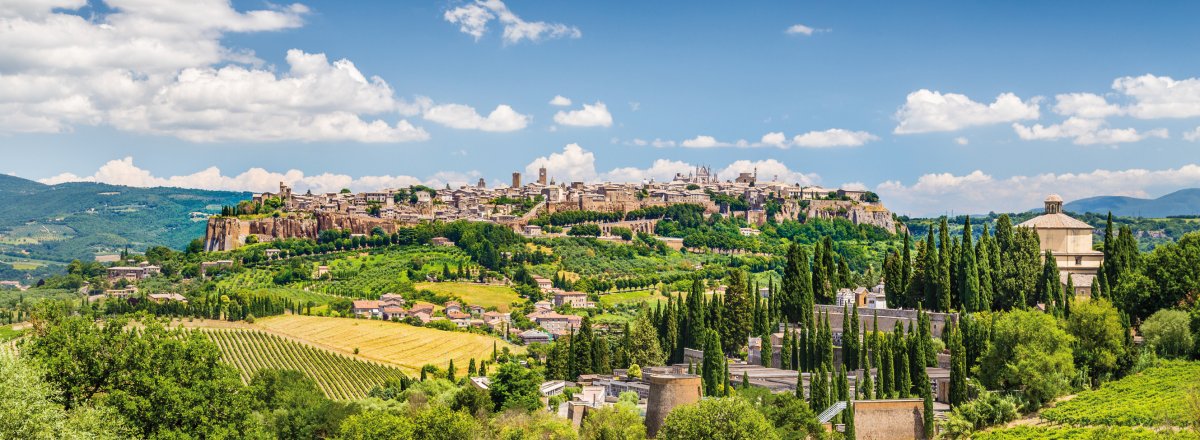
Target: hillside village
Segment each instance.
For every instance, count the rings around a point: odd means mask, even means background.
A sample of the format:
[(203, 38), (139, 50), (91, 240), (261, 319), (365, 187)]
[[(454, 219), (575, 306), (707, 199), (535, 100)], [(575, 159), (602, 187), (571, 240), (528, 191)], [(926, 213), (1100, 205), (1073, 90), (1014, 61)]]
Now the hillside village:
[[(247, 243), (294, 237), (314, 238), (324, 229), (348, 229), (354, 234), (369, 234), (375, 227), (392, 234), (397, 227), (414, 225), (421, 222), (466, 220), (499, 223), (529, 234), (542, 233), (541, 227), (526, 228), (539, 216), (572, 211), (607, 213), (627, 213), (679, 204), (702, 205), (705, 214), (719, 213), (744, 218), (750, 224), (761, 225), (769, 219), (846, 219), (855, 224), (873, 225), (891, 232), (900, 232), (903, 227), (873, 192), (864, 190), (824, 188), (760, 179), (756, 172), (745, 172), (723, 181), (707, 167), (699, 167), (690, 174), (678, 174), (669, 182), (613, 183), (556, 182), (548, 176), (550, 170), (542, 167), (535, 181), (523, 184), (523, 175), (513, 172), (510, 186), (488, 188), (482, 178), (476, 185), (440, 190), (421, 186), (356, 193), (346, 191), (326, 194), (297, 193), (281, 182), (278, 193), (261, 193), (209, 220), (205, 240), (206, 250), (217, 251), (234, 249)], [(620, 226), (653, 230), (653, 221), (625, 223), (614, 221)]]

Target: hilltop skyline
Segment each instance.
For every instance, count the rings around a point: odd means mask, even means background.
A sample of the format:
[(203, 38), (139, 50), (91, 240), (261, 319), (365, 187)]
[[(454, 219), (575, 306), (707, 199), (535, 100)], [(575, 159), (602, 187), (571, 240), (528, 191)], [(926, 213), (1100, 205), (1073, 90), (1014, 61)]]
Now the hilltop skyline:
[(371, 189), (412, 184), (457, 185), (485, 178), (491, 186), (545, 164), (559, 180), (661, 181), (705, 164), (724, 176), (757, 168), (762, 179), (875, 190), (896, 213), (920, 215), (1017, 211), (1034, 207), (1051, 191), (1071, 200), (1098, 195), (1154, 197), (1200, 184), (1200, 60), (1192, 58), (1200, 33), (1188, 20), (1199, 6), (1188, 3), (1141, 5), (1105, 1), (1077, 11), (1065, 4), (962, 5), (943, 1), (853, 8), (816, 4), (710, 5), (502, 1), (342, 4), (317, 0), (288, 4), (218, 0), (152, 7), (128, 0), (60, 0), (0, 5), (0, 107), (5, 159), (0, 171), (49, 183), (90, 180), (129, 185), (265, 191), (285, 181), (301, 190)]

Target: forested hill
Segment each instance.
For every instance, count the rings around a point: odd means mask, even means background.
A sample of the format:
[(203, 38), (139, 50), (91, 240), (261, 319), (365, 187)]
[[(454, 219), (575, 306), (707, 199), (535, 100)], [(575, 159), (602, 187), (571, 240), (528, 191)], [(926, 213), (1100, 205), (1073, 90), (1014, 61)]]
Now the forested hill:
[(1101, 196), (1082, 199), (1070, 202), (1064, 205), (1064, 211), (1081, 213), (1085, 212), (1098, 213), (1106, 213), (1111, 211), (1114, 215), (1132, 217), (1145, 217), (1158, 218), (1172, 216), (1189, 216), (1200, 215), (1200, 188), (1193, 188), (1180, 190), (1154, 199), (1147, 199), (1119, 196)]
[(83, 182), (48, 185), (8, 175), (0, 175), (0, 246), (1, 262), (16, 257), (56, 261), (89, 260), (98, 254), (117, 252), (126, 246), (139, 251), (151, 245), (164, 245), (179, 249), (192, 239), (203, 235), (206, 215), (219, 211), (222, 204), (233, 204), (248, 197), (249, 193), (172, 188), (140, 188)]

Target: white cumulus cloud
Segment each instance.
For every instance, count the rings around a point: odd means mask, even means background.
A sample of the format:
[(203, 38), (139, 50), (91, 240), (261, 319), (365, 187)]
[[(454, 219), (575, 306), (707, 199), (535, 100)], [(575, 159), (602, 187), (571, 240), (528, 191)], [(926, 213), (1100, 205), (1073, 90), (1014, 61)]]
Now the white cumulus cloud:
[(1115, 79), (1111, 88), (1131, 98), (1133, 102), (1126, 107), (1126, 112), (1133, 117), (1144, 119), (1171, 118), (1186, 118), (1200, 116), (1200, 78), (1190, 78), (1179, 80), (1166, 76), (1157, 76), (1148, 74), (1136, 77), (1124, 77)]
[(1018, 212), (1038, 208), (1046, 195), (1057, 192), (1067, 201), (1101, 195), (1121, 195), (1137, 197), (1149, 197), (1185, 187), (1200, 186), (1200, 164), (1187, 164), (1178, 168), (1157, 170), (1137, 169), (1115, 170), (1098, 170), (1082, 173), (1050, 173), (1028, 176), (1019, 175), (1006, 178), (996, 178), (979, 170), (963, 175), (948, 173), (935, 173), (923, 175), (910, 185), (894, 180), (878, 184), (876, 191), (890, 208), (899, 213), (920, 216), (947, 214), (947, 207), (953, 207), (956, 213)]
[(1066, 138), (1071, 138), (1076, 145), (1132, 143), (1152, 137), (1161, 138), (1169, 137), (1166, 129), (1157, 129), (1140, 132), (1133, 128), (1115, 129), (1106, 127), (1106, 122), (1098, 119), (1088, 119), (1077, 117), (1072, 117), (1059, 124), (1025, 126), (1014, 122), (1013, 127), (1018, 136), (1024, 140), (1052, 140)]
[(1086, 118), (1105, 118), (1111, 116), (1119, 115), (1123, 112), (1120, 106), (1108, 102), (1105, 97), (1090, 93), (1071, 93), (1055, 95), (1056, 103), (1053, 109), (1056, 113), (1067, 116)]
[(606, 127), (610, 127), (613, 121), (612, 116), (603, 102), (598, 101), (593, 104), (583, 104), (581, 109), (566, 111), (559, 111), (554, 116), (554, 122), (562, 125), (582, 127), (594, 127), (599, 126)]
[(788, 27), (784, 32), (791, 35), (799, 35), (810, 36), (818, 30), (808, 26), (801, 24), (795, 24)]
[(540, 167), (547, 168), (549, 176), (560, 182), (569, 181), (592, 181), (597, 175), (595, 167), (595, 155), (591, 152), (584, 149), (576, 143), (572, 143), (565, 146), (562, 152), (553, 153), (547, 156), (538, 157), (528, 164), (525, 169), (526, 175), (536, 176)]
[(1002, 93), (990, 104), (979, 103), (962, 94), (944, 93), (922, 89), (909, 94), (904, 105), (897, 112), (895, 116), (899, 123), (893, 132), (897, 134), (909, 134), (933, 132), (956, 131), (963, 128), (1024, 120), (1039, 119), (1039, 97), (1023, 101), (1013, 93)]
[(792, 141), (792, 145), (799, 147), (816, 148), (845, 147), (853, 147), (860, 146), (868, 142), (874, 141), (880, 138), (867, 132), (861, 131), (852, 131), (834, 128), (823, 131), (814, 131), (795, 136)]
[(557, 95), (549, 101), (549, 104), (555, 106), (569, 106), (573, 103), (570, 99), (561, 95)]
[(512, 107), (503, 104), (499, 105), (485, 117), (479, 114), (473, 107), (460, 104), (445, 104), (428, 107), (423, 114), (423, 118), (455, 129), (468, 129), (495, 132), (506, 132), (524, 129), (532, 118), (517, 112)]
[(579, 38), (583, 35), (577, 27), (558, 23), (550, 23), (542, 21), (526, 21), (514, 13), (500, 0), (476, 0), (476, 1), (445, 11), (443, 18), (449, 23), (458, 24), (460, 31), (472, 36), (478, 41), (487, 31), (488, 24), (493, 20), (498, 20), (503, 27), (503, 39), (506, 44), (515, 44), (525, 40), (536, 42), (547, 39), (568, 38)]
[(175, 187), (233, 191), (274, 192), (278, 190), (280, 181), (300, 192), (311, 191), (315, 193), (336, 192), (343, 188), (348, 188), (354, 191), (372, 191), (387, 188), (396, 188), (419, 184), (439, 187), (449, 184), (455, 187), (474, 182), (481, 175), (477, 172), (439, 172), (425, 179), (402, 175), (351, 176), (343, 174), (326, 173), (307, 175), (301, 171), (293, 169), (283, 172), (275, 172), (255, 167), (236, 175), (226, 175), (216, 167), (210, 167), (192, 174), (160, 177), (134, 164), (132, 156), (107, 162), (91, 175), (82, 176), (66, 173), (38, 180), (43, 183), (52, 184), (67, 182), (95, 182), (138, 187)]
[(1194, 129), (1186, 132), (1183, 135), (1183, 139), (1189, 141), (1195, 142), (1196, 141), (1200, 141), (1200, 125)]

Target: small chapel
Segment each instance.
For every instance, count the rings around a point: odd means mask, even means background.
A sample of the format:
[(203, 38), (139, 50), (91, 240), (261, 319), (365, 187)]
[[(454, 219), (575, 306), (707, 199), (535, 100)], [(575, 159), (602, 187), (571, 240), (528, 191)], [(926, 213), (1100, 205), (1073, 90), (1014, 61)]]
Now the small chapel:
[(1092, 282), (1104, 258), (1103, 252), (1093, 249), (1093, 227), (1062, 212), (1063, 199), (1058, 194), (1051, 194), (1044, 200), (1044, 214), (1021, 223), (1017, 227), (1035, 228), (1040, 240), (1040, 249), (1044, 257), (1046, 251), (1051, 251), (1060, 272), (1060, 280), (1064, 287), (1068, 285), (1068, 279), (1074, 287), (1074, 295), (1090, 295)]

